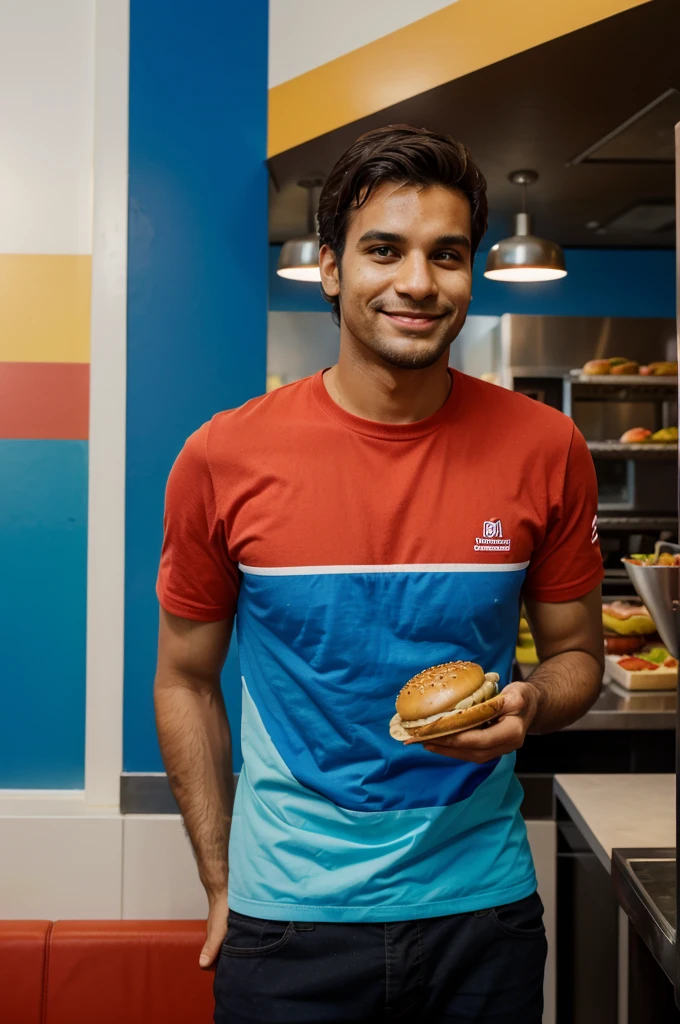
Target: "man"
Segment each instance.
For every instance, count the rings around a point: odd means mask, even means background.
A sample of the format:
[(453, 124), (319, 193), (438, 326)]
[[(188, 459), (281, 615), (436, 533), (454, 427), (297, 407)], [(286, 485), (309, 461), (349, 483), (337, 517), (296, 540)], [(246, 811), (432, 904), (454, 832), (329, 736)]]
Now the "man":
[[(472, 260), (486, 227), (486, 183), (465, 148), (447, 136), (399, 126), (370, 131), (345, 152), (325, 184), (319, 207), (321, 285), (340, 323), (340, 360), (332, 368), (216, 416), (188, 440), (170, 475), (158, 591), (162, 608), (155, 694), (160, 741), (170, 781), (193, 844), (210, 907), (202, 967), (215, 963), (216, 1022), (483, 1021), (505, 1024), (540, 1022), (546, 941), (534, 871), (519, 807), (522, 795), (513, 760), (527, 733), (549, 733), (581, 717), (597, 696), (602, 678), (601, 563), (595, 526), (597, 495), (592, 460), (573, 422), (550, 407), (448, 369), (449, 347), (464, 324), (470, 300)], [(408, 679), (430, 665), (469, 659), (502, 677), (504, 715), (490, 727), (406, 747), (388, 735), (397, 692)], [(232, 815), (230, 738), (219, 680), (236, 611), (243, 689), (243, 765)], [(542, 661), (528, 682), (509, 682), (521, 600), (525, 601)]]

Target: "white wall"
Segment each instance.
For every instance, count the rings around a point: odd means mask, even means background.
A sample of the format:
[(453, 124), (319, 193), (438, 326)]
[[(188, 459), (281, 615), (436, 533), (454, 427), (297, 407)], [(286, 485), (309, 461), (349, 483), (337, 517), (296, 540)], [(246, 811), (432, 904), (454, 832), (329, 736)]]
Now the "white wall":
[(344, 0), (339, 4), (324, 0), (269, 0), (269, 84), (270, 88), (341, 56), (447, 6), (457, 0)]
[(91, 253), (92, 217), (92, 165), (94, 109), (94, 0), (0, 0), (0, 252), (18, 254), (87, 254)]
[(337, 360), (339, 348), (339, 329), (332, 321), (330, 312), (288, 312), (270, 311), (268, 315), (267, 358), (267, 376), (278, 378), (277, 383), (287, 384), (313, 374), (334, 364)]

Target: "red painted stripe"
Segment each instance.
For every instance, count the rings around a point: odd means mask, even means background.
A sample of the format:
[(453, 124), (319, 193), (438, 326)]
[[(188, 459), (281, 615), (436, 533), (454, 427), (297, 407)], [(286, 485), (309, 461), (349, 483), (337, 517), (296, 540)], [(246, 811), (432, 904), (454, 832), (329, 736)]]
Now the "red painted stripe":
[(42, 363), (0, 362), (0, 439), (87, 439), (89, 416), (89, 363)]

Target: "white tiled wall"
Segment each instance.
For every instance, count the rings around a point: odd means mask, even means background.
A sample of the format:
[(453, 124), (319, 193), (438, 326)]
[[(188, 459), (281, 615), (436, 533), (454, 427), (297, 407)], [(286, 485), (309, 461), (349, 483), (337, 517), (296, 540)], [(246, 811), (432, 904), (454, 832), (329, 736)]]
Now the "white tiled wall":
[(122, 919), (201, 919), (207, 915), (207, 900), (199, 880), (190, 845), (177, 815), (130, 815), (125, 818), (123, 826), (123, 862)]
[(0, 818), (0, 918), (31, 919), (119, 919), (121, 915), (121, 895), (123, 823), (120, 817), (9, 816)]

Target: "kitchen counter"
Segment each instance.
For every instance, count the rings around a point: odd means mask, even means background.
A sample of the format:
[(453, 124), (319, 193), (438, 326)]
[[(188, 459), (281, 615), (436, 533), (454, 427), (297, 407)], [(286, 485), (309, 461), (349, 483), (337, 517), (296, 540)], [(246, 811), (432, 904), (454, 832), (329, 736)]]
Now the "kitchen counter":
[(612, 852), (615, 848), (666, 848), (675, 846), (675, 776), (671, 774), (580, 774), (576, 775), (560, 774), (554, 778), (554, 793), (607, 871), (611, 872)]
[[(639, 980), (644, 974), (643, 965), (650, 952), (672, 984), (680, 982), (676, 949), (676, 899), (675, 800), (676, 780), (673, 774), (630, 774), (626, 775), (559, 775), (554, 778), (554, 788), (560, 825), (566, 846), (574, 850), (589, 848), (612, 878), (613, 890), (619, 905), (627, 917), (636, 942), (629, 940), (636, 959), (630, 970), (639, 999), (640, 991)], [(652, 979), (651, 987), (665, 1003), (669, 1015), (673, 989), (661, 986)], [(649, 1008), (645, 1001), (652, 998), (648, 990), (642, 997), (642, 1020)], [(676, 1019), (674, 1013), (663, 1020)], [(640, 948), (649, 950), (641, 956)], [(596, 920), (589, 927), (598, 927)]]
[[(606, 678), (602, 691), (596, 702), (583, 717), (562, 731), (633, 730), (675, 730), (676, 706), (677, 697), (675, 691), (628, 691), (617, 683)], [(520, 666), (522, 677), (526, 679), (536, 666)]]
[(567, 728), (572, 731), (613, 729), (632, 730), (642, 729), (647, 730), (674, 729), (675, 725), (677, 696), (675, 691), (627, 691), (615, 682), (606, 680), (599, 698), (590, 710), (578, 721)]

